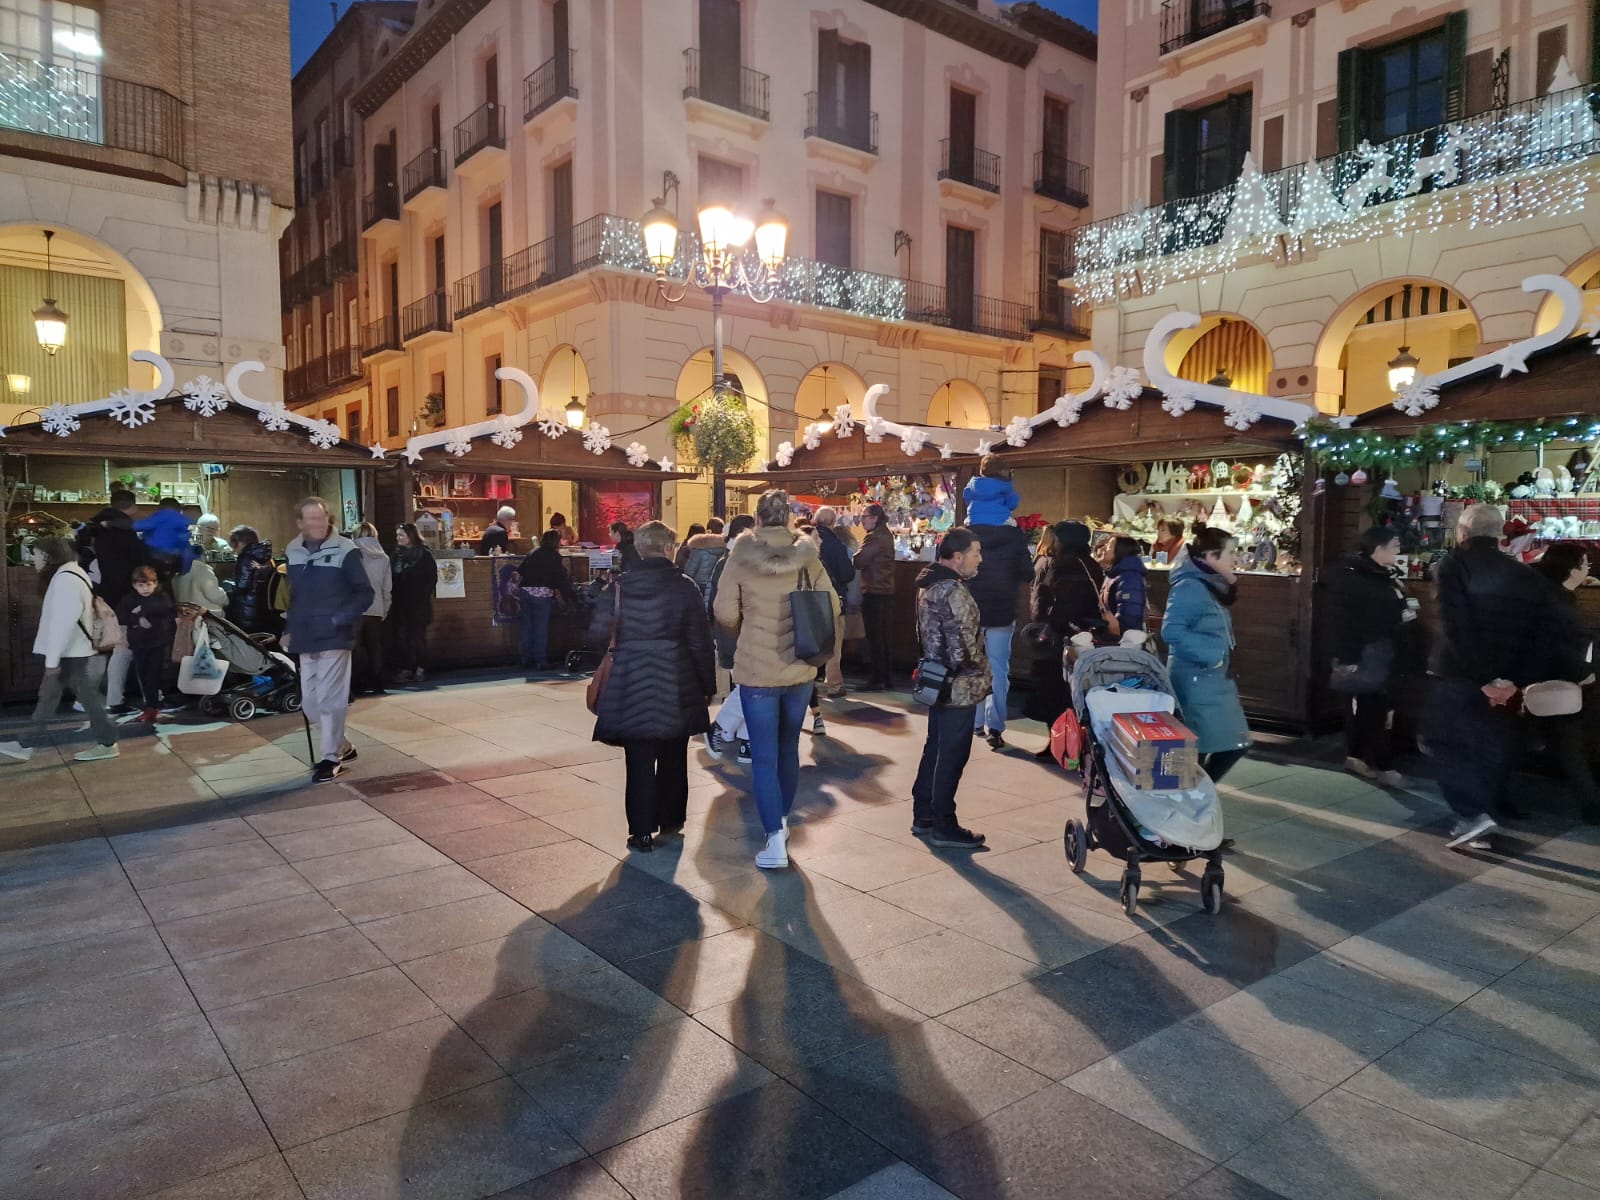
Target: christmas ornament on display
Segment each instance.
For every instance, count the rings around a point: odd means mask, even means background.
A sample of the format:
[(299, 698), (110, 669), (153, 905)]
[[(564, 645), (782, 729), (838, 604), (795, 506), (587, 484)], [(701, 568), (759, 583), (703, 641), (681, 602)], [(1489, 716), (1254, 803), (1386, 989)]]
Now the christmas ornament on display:
[(204, 375), (185, 382), (180, 389), (185, 398), (184, 403), (186, 408), (208, 418), (225, 409), (229, 402), (228, 392), (224, 385)]
[(1345, 472), (1341, 471), (1334, 476), (1333, 482), (1338, 486), (1342, 487), (1350, 484), (1350, 476)]
[(1248, 496), (1242, 498), (1239, 511), (1235, 519), (1236, 527), (1240, 529), (1247, 529), (1251, 527), (1254, 516), (1254, 509)]
[(1358, 486), (1366, 484), (1369, 478), (1368, 474), (1363, 468), (1359, 468), (1350, 475), (1350, 482)]
[(1232, 522), (1222, 497), (1218, 496), (1208, 518), (1208, 525), (1227, 529), (1232, 527)]

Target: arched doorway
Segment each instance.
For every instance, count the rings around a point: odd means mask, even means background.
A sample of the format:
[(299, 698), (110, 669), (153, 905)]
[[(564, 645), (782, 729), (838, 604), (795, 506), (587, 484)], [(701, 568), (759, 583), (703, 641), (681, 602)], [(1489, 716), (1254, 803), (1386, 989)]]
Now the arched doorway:
[(1196, 328), (1183, 331), (1169, 343), (1166, 352), (1166, 366), (1176, 377), (1200, 383), (1214, 383), (1261, 395), (1266, 394), (1272, 364), (1270, 348), (1263, 334), (1249, 321), (1231, 314), (1207, 314)]
[(1368, 288), (1346, 302), (1325, 328), (1316, 348), (1315, 364), (1324, 375), (1336, 371), (1343, 384), (1338, 407), (1347, 414), (1357, 414), (1390, 405), (1395, 393), (1389, 382), (1390, 369), (1404, 349), (1417, 359), (1417, 375), (1436, 374), (1479, 353), (1480, 325), (1467, 300), (1452, 288), (1432, 279), (1416, 278), (1386, 281)]
[(581, 354), (574, 346), (564, 345), (555, 349), (547, 359), (539, 383), (541, 408), (561, 412), (574, 400), (588, 407), (592, 389), (587, 366)]
[(814, 422), (830, 421), (840, 404), (849, 404), (856, 419), (861, 420), (864, 415), (862, 407), (867, 386), (863, 378), (851, 368), (842, 364), (830, 362), (814, 366), (801, 380), (795, 396), (795, 418), (797, 431)]
[[(756, 429), (757, 464), (770, 459), (773, 440), (771, 405), (764, 376), (749, 357), (735, 350), (724, 350), (724, 372), (729, 384), (743, 394)], [(712, 350), (708, 347), (691, 356), (680, 372), (675, 393), (676, 403), (680, 406), (702, 396), (710, 395), (713, 378), (712, 365)], [(787, 432), (780, 431), (780, 441), (788, 437)]]
[(988, 429), (992, 423), (992, 415), (988, 400), (978, 386), (965, 379), (952, 379), (943, 384), (932, 394), (923, 423), (929, 426), (972, 429)]
[[(1583, 310), (1585, 317), (1600, 309), (1600, 249), (1587, 254), (1562, 273), (1565, 278), (1578, 285), (1583, 294)], [(1546, 296), (1540, 306), (1535, 322), (1534, 334), (1547, 333), (1555, 327), (1560, 309), (1552, 296)], [(1581, 326), (1572, 336), (1584, 336)]]

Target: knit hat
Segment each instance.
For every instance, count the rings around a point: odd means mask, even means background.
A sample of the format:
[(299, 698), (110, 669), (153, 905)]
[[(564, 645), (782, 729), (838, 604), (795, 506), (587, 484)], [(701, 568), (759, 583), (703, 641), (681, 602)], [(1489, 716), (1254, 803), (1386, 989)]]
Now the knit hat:
[(1055, 525), (1053, 531), (1062, 549), (1070, 551), (1087, 551), (1091, 543), (1090, 529), (1084, 523), (1077, 521), (1062, 521)]

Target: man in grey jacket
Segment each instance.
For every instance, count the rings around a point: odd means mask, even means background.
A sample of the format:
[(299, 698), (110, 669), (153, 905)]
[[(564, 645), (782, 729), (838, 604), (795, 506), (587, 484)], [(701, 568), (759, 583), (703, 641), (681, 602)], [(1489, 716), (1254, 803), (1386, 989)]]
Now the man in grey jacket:
[(300, 533), (285, 549), (290, 600), (282, 646), (298, 655), (302, 703), (305, 714), (319, 726), (319, 754), (312, 781), (330, 783), (357, 754), (345, 737), (351, 678), (351, 654), (365, 614), (375, 597), (357, 543), (333, 532), (329, 510), (321, 497), (309, 496), (297, 504), (297, 523)]

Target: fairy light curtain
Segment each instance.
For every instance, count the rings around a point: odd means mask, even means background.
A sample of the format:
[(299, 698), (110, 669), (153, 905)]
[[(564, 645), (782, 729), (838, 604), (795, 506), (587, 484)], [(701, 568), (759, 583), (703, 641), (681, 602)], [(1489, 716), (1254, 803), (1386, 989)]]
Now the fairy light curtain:
[(1201, 383), (1210, 382), (1220, 370), (1228, 376), (1236, 390), (1259, 395), (1267, 394), (1271, 360), (1269, 347), (1258, 331), (1245, 322), (1230, 320), (1213, 328), (1201, 336), (1187, 352), (1175, 374), (1180, 378)]

